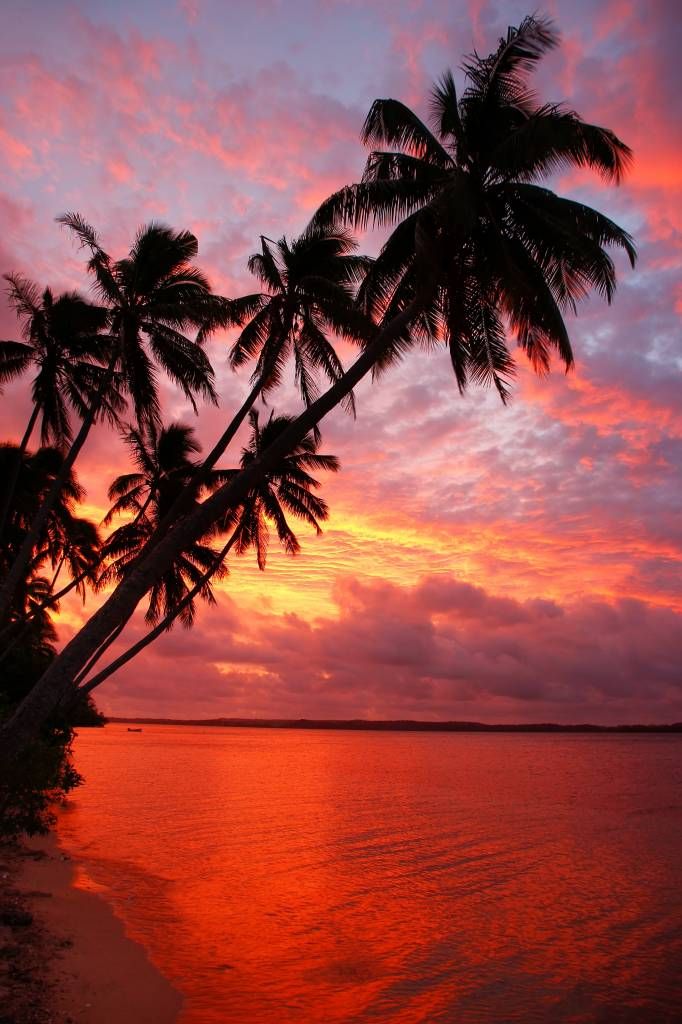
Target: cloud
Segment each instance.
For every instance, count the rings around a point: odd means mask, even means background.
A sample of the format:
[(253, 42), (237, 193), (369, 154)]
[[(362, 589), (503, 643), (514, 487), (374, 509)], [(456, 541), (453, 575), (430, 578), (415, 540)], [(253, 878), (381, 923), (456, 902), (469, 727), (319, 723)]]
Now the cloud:
[(163, 714), (189, 714), (199, 705), (205, 714), (304, 717), (446, 718), (462, 719), (494, 717), (500, 720), (569, 721), (586, 717), (596, 721), (671, 720), (682, 716), (682, 616), (631, 598), (610, 602), (588, 599), (564, 605), (548, 600), (501, 598), (487, 590), (445, 575), (425, 578), (411, 587), (341, 578), (334, 589), (336, 612), (306, 621), (294, 614), (247, 613), (229, 598), (214, 629), (207, 618), (189, 635), (177, 629), (123, 672), (108, 694), (101, 692), (103, 706), (139, 713), (151, 703), (162, 704)]

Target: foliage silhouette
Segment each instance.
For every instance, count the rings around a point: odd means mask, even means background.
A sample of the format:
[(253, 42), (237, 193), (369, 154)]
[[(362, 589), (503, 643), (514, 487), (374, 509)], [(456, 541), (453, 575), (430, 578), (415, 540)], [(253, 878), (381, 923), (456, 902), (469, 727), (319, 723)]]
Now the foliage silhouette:
[(567, 369), (573, 365), (573, 355), (563, 315), (593, 288), (610, 302), (615, 289), (615, 269), (606, 247), (623, 247), (634, 267), (635, 251), (631, 237), (605, 216), (580, 203), (560, 197), (534, 182), (556, 168), (588, 165), (610, 181), (619, 182), (631, 159), (630, 149), (609, 130), (584, 123), (575, 113), (555, 103), (539, 104), (526, 79), (541, 57), (559, 41), (549, 21), (530, 17), (511, 30), (489, 57), (471, 56), (464, 65), (468, 85), (458, 100), (453, 75), (448, 70), (431, 91), (431, 129), (403, 104), (392, 99), (374, 101), (361, 135), (372, 148), (361, 182), (342, 189), (326, 201), (314, 217), (316, 224), (344, 222), (360, 229), (397, 223), (361, 286), (359, 300), (368, 313), (388, 323), (421, 295), (418, 313), (377, 361), (377, 369), (387, 366), (417, 342), (428, 347), (446, 342), (460, 392), (470, 383), (494, 385), (504, 402), (508, 397), (515, 366), (506, 341), (509, 329), (540, 374), (549, 371), (551, 351), (555, 351)]
[[(107, 311), (89, 303), (76, 292), (68, 292), (55, 297), (48, 287), (42, 293), (35, 283), (18, 274), (7, 274), (9, 305), (14, 309), (21, 326), (22, 341), (0, 340), (0, 385), (18, 377), (33, 367), (36, 371), (32, 383), (32, 408), (13, 466), (9, 468), (0, 509), (0, 539), (3, 534), (23, 456), (39, 419), (41, 444), (63, 447), (72, 437), (71, 408), (81, 419), (86, 415), (91, 394), (99, 388), (104, 370), (102, 363), (106, 357), (105, 339), (100, 333), (107, 326)], [(120, 401), (114, 390), (107, 412), (113, 417), (120, 406)]]
[(622, 247), (634, 264), (635, 252), (629, 235), (597, 211), (561, 198), (535, 183), (558, 165), (588, 165), (616, 184), (629, 164), (630, 150), (608, 130), (584, 124), (577, 115), (554, 104), (539, 105), (528, 86), (527, 75), (559, 39), (549, 22), (528, 17), (486, 58), (474, 54), (465, 65), (468, 85), (458, 101), (452, 76), (447, 74), (433, 92), (435, 134), (398, 101), (380, 100), (373, 105), (363, 131), (367, 141), (386, 148), (371, 153), (362, 181), (341, 190), (320, 207), (310, 230), (338, 230), (339, 224), (396, 226), (359, 289), (359, 309), (379, 322), (351, 367), (232, 478), (182, 516), (142, 558), (55, 661), (3, 731), (8, 759), (21, 747), (59, 701), (66, 699), (83, 667), (113, 630), (123, 628), (144, 595), (154, 586), (181, 551), (240, 507), (282, 456), (302, 441), (334, 407), (347, 400), (360, 380), (390, 364), (414, 344), (447, 345), (460, 391), (470, 383), (492, 384), (506, 401), (514, 370), (505, 328), (514, 332), (537, 372), (546, 373), (553, 350), (568, 369), (573, 357), (562, 314), (593, 288), (610, 301), (615, 287), (615, 269), (607, 248)]
[[(143, 637), (88, 681), (84, 681), (93, 664), (92, 660), (79, 677), (81, 684), (75, 695), (87, 694), (133, 658), (165, 631), (171, 629), (175, 620), (201, 591), (203, 586), (219, 571), (232, 548), (243, 556), (251, 546), (255, 549), (258, 567), (265, 570), (269, 536), (268, 520), (274, 523), (279, 540), (286, 552), (294, 556), (300, 549), (299, 541), (286, 519), (287, 512), (308, 523), (320, 535), (321, 523), (328, 518), (329, 510), (325, 501), (313, 492), (321, 485), (308, 470), (338, 472), (339, 463), (336, 457), (318, 453), (320, 438), (312, 432), (292, 452), (286, 453), (273, 468), (261, 478), (242, 506), (230, 513), (220, 525), (222, 529), (231, 529), (231, 535), (212, 563), (177, 605), (170, 608), (162, 619)], [(265, 448), (291, 424), (292, 417), (271, 415), (265, 427), (261, 431), (257, 412), (250, 413), (251, 433), (248, 445), (242, 450), (241, 463), (242, 469), (254, 461)], [(225, 475), (231, 477), (240, 471), (226, 471)]]
[[(201, 271), (192, 264), (199, 248), (196, 238), (188, 231), (175, 231), (163, 225), (152, 223), (140, 229), (127, 256), (114, 262), (101, 246), (96, 231), (77, 213), (67, 213), (57, 220), (67, 226), (90, 252), (88, 265), (99, 301), (107, 308), (110, 342), (106, 374), (98, 387), (91, 392), (81, 426), (64, 463), (65, 473), (73, 466), (96, 419), (101, 413), (112, 382), (117, 381), (130, 398), (139, 424), (158, 424), (160, 417), (155, 363), (178, 385), (196, 410), (195, 396), (200, 395), (216, 403), (213, 368), (200, 346), (225, 314), (226, 300), (212, 294), (209, 283)], [(0, 618), (5, 614), (30, 558), (30, 538), (26, 539), (0, 591)], [(32, 532), (38, 533), (56, 495), (56, 484), (36, 518)], [(191, 340), (182, 331), (197, 329), (197, 340)]]

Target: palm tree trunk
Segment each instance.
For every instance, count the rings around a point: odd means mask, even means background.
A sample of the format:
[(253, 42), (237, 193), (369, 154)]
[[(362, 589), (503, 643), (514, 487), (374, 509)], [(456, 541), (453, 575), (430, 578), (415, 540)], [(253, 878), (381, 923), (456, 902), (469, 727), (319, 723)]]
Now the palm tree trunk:
[(73, 681), (92, 655), (115, 629), (129, 620), (142, 597), (184, 548), (204, 533), (226, 511), (239, 505), (264, 473), (297, 444), (337, 405), (343, 400), (372, 369), (393, 340), (409, 325), (422, 308), (424, 296), (418, 296), (382, 330), (344, 375), (298, 417), (258, 459), (200, 504), (194, 512), (176, 523), (159, 543), (138, 564), (72, 640), (66, 646), (12, 716), (0, 729), (0, 763), (13, 760), (34, 736), (58, 704), (64, 702), (73, 686)]
[(39, 406), (35, 403), (23, 436), (16, 454), (15, 464), (5, 490), (0, 511), (0, 541), (3, 536), (19, 476), (24, 456), (40, 412)]
[(201, 464), (190, 486), (177, 499), (166, 514), (146, 546), (147, 553), (165, 535), (170, 525), (188, 510), (199, 488), (229, 446), (257, 400), (270, 374), (274, 361), (272, 359), (264, 369), (241, 406), (206, 458)]
[[(201, 589), (223, 562), (237, 538), (237, 531), (235, 531), (209, 568), (185, 596), (175, 609), (169, 612), (157, 625), (138, 641), (86, 683), (80, 686), (74, 696), (78, 696), (89, 693), (136, 656), (166, 630), (182, 611), (199, 593)], [(90, 666), (76, 678), (76, 683), (84, 679)], [(98, 651), (97, 658), (101, 657)]]
[(62, 487), (85, 443), (99, 411), (118, 356), (115, 354), (110, 361), (107, 374), (92, 402), (76, 437), (46, 498), (35, 517), (20, 549), (0, 589), (0, 622), (6, 617), (16, 590), (24, 578), (30, 561), (33, 550), (49, 520), (49, 516), (56, 502)]
[(121, 633), (125, 627), (126, 623), (117, 626), (101, 645), (97, 649), (82, 670), (74, 680), (75, 685), (79, 684), (89, 673), (105, 652), (115, 641)]

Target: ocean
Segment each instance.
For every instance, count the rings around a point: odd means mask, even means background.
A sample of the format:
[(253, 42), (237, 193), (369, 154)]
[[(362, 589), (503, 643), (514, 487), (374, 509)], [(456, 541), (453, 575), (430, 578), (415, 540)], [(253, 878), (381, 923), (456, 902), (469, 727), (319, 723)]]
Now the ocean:
[(499, 1022), (678, 1022), (682, 1017), (682, 735), (446, 734), (146, 726), (140, 734), (114, 723), (102, 729), (82, 730), (75, 743), (76, 765), (86, 779), (59, 817), (59, 840), (78, 862), (78, 885), (102, 894), (186, 1000), (179, 1024), (495, 1024)]

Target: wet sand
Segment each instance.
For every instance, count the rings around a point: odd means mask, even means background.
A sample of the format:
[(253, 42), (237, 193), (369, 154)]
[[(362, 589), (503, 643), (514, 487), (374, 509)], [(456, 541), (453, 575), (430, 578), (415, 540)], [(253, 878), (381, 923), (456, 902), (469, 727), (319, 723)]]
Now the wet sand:
[(55, 834), (25, 842), (24, 854), (12, 858), (10, 882), (24, 908), (33, 915), (34, 923), (31, 927), (13, 929), (13, 935), (20, 943), (14, 956), (25, 976), (17, 979), (27, 992), (33, 990), (36, 1006), (36, 1017), (26, 1016), (26, 1020), (45, 1020), (59, 1024), (165, 1024), (175, 1024), (181, 1005), (181, 997), (149, 960), (144, 948), (126, 935), (124, 927), (107, 902), (96, 894), (83, 891), (73, 886), (74, 864), (60, 849)]

